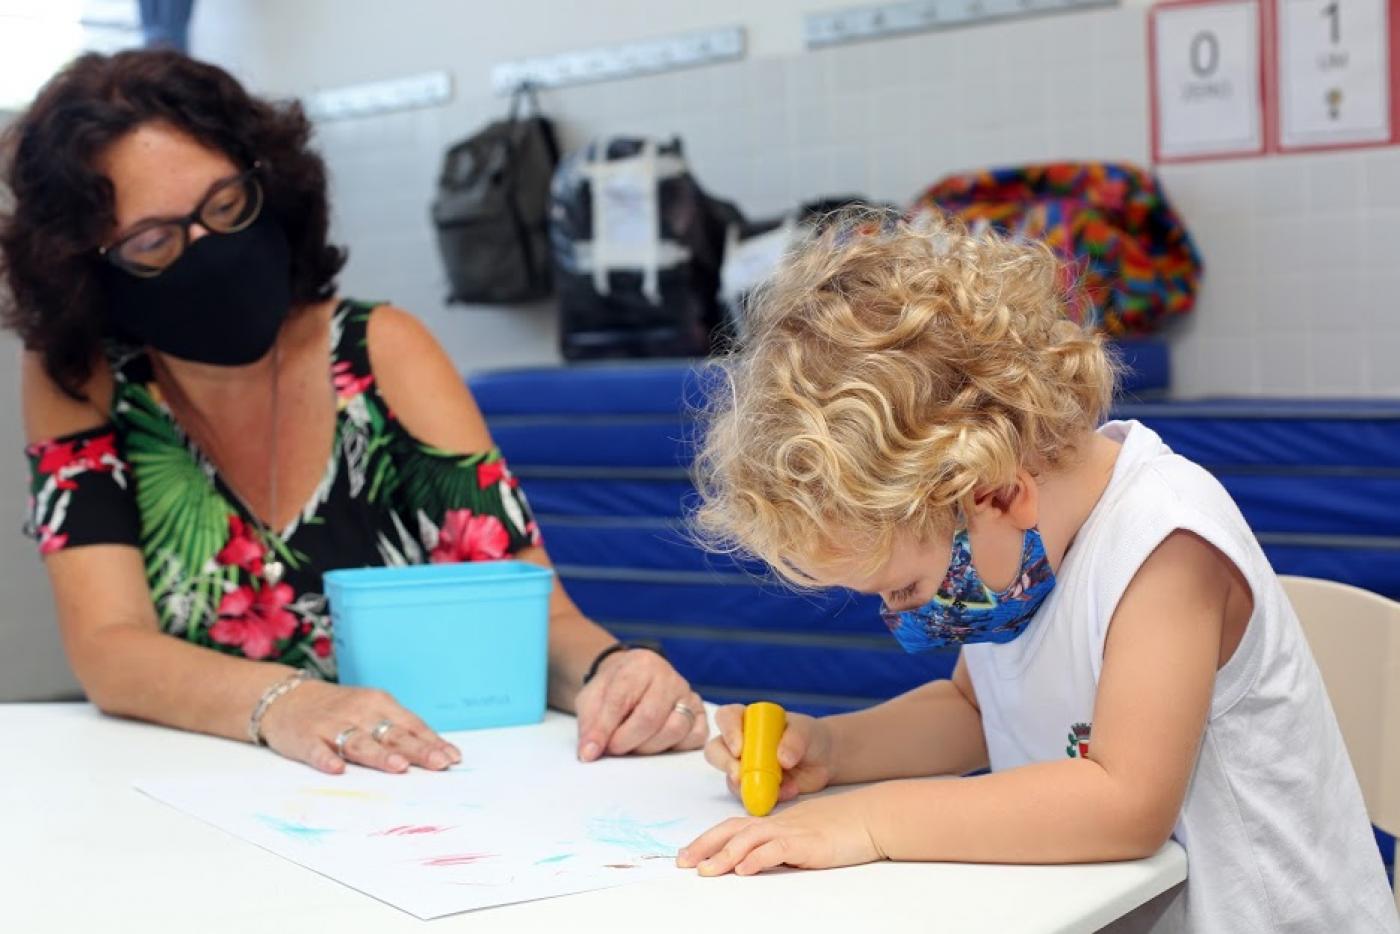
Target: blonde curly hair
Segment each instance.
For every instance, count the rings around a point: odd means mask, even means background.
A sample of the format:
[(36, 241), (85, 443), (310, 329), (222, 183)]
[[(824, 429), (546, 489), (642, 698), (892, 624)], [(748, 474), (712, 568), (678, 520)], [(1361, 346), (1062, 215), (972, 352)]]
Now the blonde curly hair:
[(691, 518), (698, 539), (713, 550), (760, 558), (793, 585), (811, 584), (807, 571), (853, 560), (868, 574), (888, 560), (894, 534), (901, 529), (924, 541), (953, 527), (959, 508), (970, 506), (974, 493), (1008, 487), (1022, 467), (1034, 473), (1064, 465), (1107, 412), (1116, 383), (1116, 366), (1099, 335), (1066, 318), (1063, 268), (1047, 246), (966, 229), (938, 216), (912, 221), (865, 211), (837, 218), (791, 253), (751, 305), (751, 332), (744, 344), (717, 363), (727, 384), (710, 395), (694, 472), (700, 501)]

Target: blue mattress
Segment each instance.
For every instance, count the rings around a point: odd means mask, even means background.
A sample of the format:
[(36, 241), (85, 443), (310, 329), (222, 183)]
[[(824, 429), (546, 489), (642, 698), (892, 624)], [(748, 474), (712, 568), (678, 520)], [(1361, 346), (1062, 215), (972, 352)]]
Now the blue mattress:
[[(690, 364), (649, 362), (505, 372), (480, 375), (470, 382), (497, 439), (528, 491), (561, 576), (583, 610), (624, 638), (656, 640), (707, 698), (718, 701), (779, 700), (798, 710), (822, 713), (862, 706), (949, 673), (955, 655), (905, 656), (883, 630), (872, 598), (843, 594), (800, 594), (785, 590), (757, 567), (703, 552), (687, 536), (681, 516), (694, 494), (687, 474), (696, 428), (693, 412), (704, 401), (707, 378)], [(1140, 377), (1114, 414), (1140, 420), (1157, 430), (1174, 449), (1211, 470), (1235, 497), (1278, 571), (1337, 579), (1400, 598), (1400, 400), (1344, 403), (1235, 400), (1149, 402), (1166, 383), (1166, 357), (1159, 344), (1144, 342), (1122, 350)]]
[[(574, 364), (568, 367), (510, 370), (479, 374), (470, 381), (479, 404), (488, 414), (520, 416), (578, 415), (582, 416), (651, 415), (671, 416), (703, 402), (706, 378), (694, 362), (659, 361), (610, 362)], [(1147, 400), (1161, 396), (1170, 387), (1170, 357), (1167, 343), (1149, 337), (1118, 340), (1111, 344), (1123, 368), (1120, 390), (1124, 399)], [(557, 380), (567, 379), (567, 391)]]
[(1168, 346), (1165, 341), (1149, 338), (1118, 339), (1113, 345), (1123, 368), (1120, 383), (1120, 394), (1124, 399), (1144, 400), (1164, 398), (1170, 386), (1170, 358)]

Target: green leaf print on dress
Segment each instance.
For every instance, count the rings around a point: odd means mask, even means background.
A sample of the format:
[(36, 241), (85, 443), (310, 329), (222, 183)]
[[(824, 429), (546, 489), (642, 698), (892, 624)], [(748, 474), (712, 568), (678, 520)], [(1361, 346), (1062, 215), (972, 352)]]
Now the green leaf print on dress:
[(210, 467), (196, 454), (163, 405), (143, 386), (122, 382), (114, 414), (126, 424), (126, 453), (135, 482), (137, 503), (142, 519), (142, 548), (154, 601), (162, 629), (207, 644), (207, 627), (214, 618), (227, 586), (237, 581), (237, 567), (220, 567), (214, 560), (227, 539), (232, 508), (215, 488)]

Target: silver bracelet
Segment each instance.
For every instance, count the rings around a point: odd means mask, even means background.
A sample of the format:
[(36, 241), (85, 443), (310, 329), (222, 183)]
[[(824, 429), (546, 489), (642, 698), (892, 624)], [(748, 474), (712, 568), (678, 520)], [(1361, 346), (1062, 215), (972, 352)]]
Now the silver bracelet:
[(278, 699), (302, 683), (308, 676), (306, 669), (299, 669), (275, 683), (264, 691), (254, 708), (248, 724), (248, 736), (253, 745), (258, 746), (266, 745), (261, 730), (262, 721), (269, 707)]

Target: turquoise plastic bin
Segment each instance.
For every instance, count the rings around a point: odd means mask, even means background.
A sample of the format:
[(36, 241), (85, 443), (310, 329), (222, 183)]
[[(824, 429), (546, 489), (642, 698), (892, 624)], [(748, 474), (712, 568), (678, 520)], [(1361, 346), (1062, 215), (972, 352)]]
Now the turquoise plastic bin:
[(519, 560), (339, 570), (324, 574), (340, 683), (384, 689), (438, 732), (539, 723), (546, 707), (548, 607), (554, 572)]

